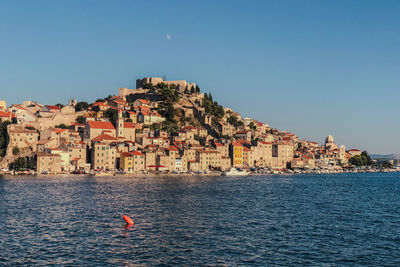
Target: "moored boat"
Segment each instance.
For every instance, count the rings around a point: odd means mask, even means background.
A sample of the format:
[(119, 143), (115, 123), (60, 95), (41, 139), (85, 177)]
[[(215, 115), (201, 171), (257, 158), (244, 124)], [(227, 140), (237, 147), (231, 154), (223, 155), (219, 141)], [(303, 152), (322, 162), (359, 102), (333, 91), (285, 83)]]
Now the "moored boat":
[(222, 173), (222, 175), (231, 176), (244, 176), (249, 175), (249, 172), (245, 170), (241, 170), (234, 168), (232, 168), (227, 172)]

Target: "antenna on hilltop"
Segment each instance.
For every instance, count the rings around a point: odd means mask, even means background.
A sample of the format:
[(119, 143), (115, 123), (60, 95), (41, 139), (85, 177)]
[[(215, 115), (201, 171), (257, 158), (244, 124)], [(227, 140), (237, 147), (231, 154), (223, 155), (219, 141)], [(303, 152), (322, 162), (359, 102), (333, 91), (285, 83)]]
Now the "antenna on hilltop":
[(167, 76), (164, 74), (162, 77), (163, 81), (166, 81), (167, 80)]

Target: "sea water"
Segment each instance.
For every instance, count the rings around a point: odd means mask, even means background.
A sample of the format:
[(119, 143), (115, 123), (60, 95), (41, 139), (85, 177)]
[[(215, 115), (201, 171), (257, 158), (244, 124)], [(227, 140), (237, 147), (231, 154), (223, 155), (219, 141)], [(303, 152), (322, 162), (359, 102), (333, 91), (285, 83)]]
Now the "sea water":
[[(236, 177), (175, 176), (121, 177), (4, 177), (0, 179), (0, 264), (19, 265), (159, 265), (182, 265), (186, 266), (217, 265), (238, 265), (255, 266), (278, 265), (319, 265), (338, 266), (347, 265), (400, 266), (400, 174), (386, 173), (360, 174), (283, 175)], [(127, 227), (121, 217), (128, 214), (136, 224), (132, 227)]]

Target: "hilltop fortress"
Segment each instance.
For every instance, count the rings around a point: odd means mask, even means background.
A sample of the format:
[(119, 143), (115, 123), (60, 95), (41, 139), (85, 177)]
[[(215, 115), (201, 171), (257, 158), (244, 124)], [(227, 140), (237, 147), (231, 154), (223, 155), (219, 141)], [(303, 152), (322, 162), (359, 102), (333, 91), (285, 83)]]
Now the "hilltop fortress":
[(176, 89), (181, 92), (185, 92), (184, 91), (187, 87), (188, 89), (197, 87), (195, 83), (189, 83), (185, 80), (166, 81), (162, 78), (158, 77), (144, 77), (146, 78), (138, 79), (136, 81), (136, 89), (120, 88), (119, 89), (119, 95), (122, 99), (126, 100), (126, 96), (127, 96), (131, 94), (148, 93), (148, 89), (144, 89), (143, 86), (145, 84), (149, 84), (156, 85), (160, 83), (163, 83), (169, 85), (173, 84), (176, 85)]

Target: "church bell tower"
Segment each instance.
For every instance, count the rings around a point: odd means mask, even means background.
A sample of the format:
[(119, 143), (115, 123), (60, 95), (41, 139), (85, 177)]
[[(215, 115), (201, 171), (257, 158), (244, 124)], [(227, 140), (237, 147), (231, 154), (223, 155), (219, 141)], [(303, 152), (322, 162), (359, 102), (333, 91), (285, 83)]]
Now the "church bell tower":
[(117, 137), (124, 137), (124, 120), (122, 115), (122, 111), (120, 108), (118, 111), (117, 129)]

